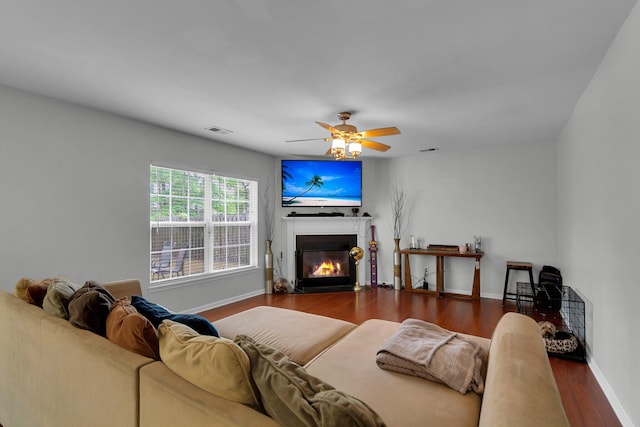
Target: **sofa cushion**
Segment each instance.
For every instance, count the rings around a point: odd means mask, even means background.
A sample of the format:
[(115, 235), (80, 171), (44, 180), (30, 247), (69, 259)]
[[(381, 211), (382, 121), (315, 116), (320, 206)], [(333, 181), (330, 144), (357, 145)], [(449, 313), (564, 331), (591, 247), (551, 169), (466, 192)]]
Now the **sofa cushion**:
[(172, 313), (165, 308), (157, 304), (151, 302), (141, 296), (133, 295), (130, 303), (157, 328), (161, 324), (163, 320), (170, 320), (184, 324), (188, 326), (203, 335), (208, 335), (221, 337), (216, 327), (204, 317), (196, 314), (180, 314)]
[(201, 335), (187, 325), (169, 320), (164, 320), (159, 327), (158, 331), (159, 335), (160, 355), (164, 364), (177, 374), (195, 385), (211, 393), (223, 398), (248, 405), (256, 409), (261, 407), (256, 393), (251, 384), (249, 359), (242, 349), (230, 340), (207, 335)]
[(48, 287), (42, 306), (45, 312), (51, 315), (64, 319), (69, 319), (68, 304), (72, 295), (82, 286), (63, 278), (55, 278)]
[(355, 328), (355, 324), (341, 320), (293, 310), (266, 306), (259, 306), (216, 321), (216, 325), (222, 336), (232, 339), (237, 335), (246, 335), (258, 342), (272, 346), (283, 352), (296, 363), (303, 365), (309, 361)]
[[(381, 347), (397, 330), (401, 323), (377, 319), (372, 319), (364, 322), (348, 335), (305, 366), (309, 373), (322, 379), (337, 388), (364, 401), (381, 416), (389, 426), (420, 427), (427, 425), (436, 426), (477, 427), (483, 397), (475, 393), (461, 394), (445, 385), (425, 380), (421, 378), (380, 369), (376, 363), (376, 353)], [(481, 346), (483, 360), (485, 364), (490, 343), (490, 339), (463, 335), (468, 339)], [(411, 416), (415, 413), (428, 414), (429, 417)], [(426, 412), (425, 406), (432, 408)]]
[(339, 390), (306, 372), (304, 368), (289, 359), (285, 354), (273, 347), (255, 341), (248, 336), (238, 335), (234, 340), (245, 352), (249, 357), (251, 365), (251, 375), (260, 393), (260, 398), (266, 413), (284, 426), (360, 426), (384, 426), (382, 419), (365, 403)]
[(157, 331), (150, 321), (143, 316), (132, 306), (127, 298), (114, 301), (106, 320), (106, 335), (109, 340), (128, 350), (156, 360), (160, 360)]
[(68, 305), (69, 309), (69, 320), (71, 324), (79, 328), (89, 330), (106, 337), (106, 319), (113, 303), (116, 299), (103, 287), (94, 281), (89, 281), (72, 295)]

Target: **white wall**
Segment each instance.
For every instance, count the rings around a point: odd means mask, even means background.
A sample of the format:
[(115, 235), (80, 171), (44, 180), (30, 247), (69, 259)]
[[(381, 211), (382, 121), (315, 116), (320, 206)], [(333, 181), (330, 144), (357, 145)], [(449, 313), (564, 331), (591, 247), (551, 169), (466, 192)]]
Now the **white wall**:
[[(148, 210), (149, 164), (154, 161), (256, 178), (262, 186), (274, 178), (273, 157), (229, 146), (5, 87), (0, 87), (0, 193), (2, 197), (0, 221), (3, 225), (0, 249), (0, 287), (11, 292), (15, 283), (21, 277), (40, 279), (57, 275), (64, 275), (79, 283), (89, 280), (105, 281), (126, 278), (140, 278), (146, 296), (149, 279), (149, 239)], [(260, 268), (247, 273), (192, 283), (176, 289), (153, 292), (153, 300), (179, 311), (263, 291), (263, 260), (259, 256)], [(264, 231), (261, 226), (260, 241), (264, 241)]]
[(587, 325), (592, 359), (592, 367), (625, 425), (640, 425), (640, 407), (637, 403), (640, 390), (640, 345), (638, 338), (638, 303), (640, 299), (640, 224), (640, 6), (636, 5), (608, 52), (592, 81), (579, 102), (559, 141), (559, 251), (564, 274), (569, 283), (578, 288), (589, 302), (590, 312)]
[[(556, 236), (556, 144), (543, 142), (539, 144), (516, 146), (497, 146), (476, 150), (449, 152), (432, 152), (391, 160), (388, 172), (380, 176), (376, 213), (381, 217), (375, 221), (380, 233), (380, 255), (383, 261), (379, 268), (381, 281), (393, 282), (392, 260), (393, 242), (388, 183), (394, 179), (403, 184), (409, 198), (407, 221), (402, 236), (401, 246), (409, 247), (409, 235), (425, 238), (426, 243), (447, 244), (471, 243), (474, 235), (481, 235), (483, 249), (486, 253), (481, 262), (481, 296), (501, 298), (504, 285), (505, 264), (508, 259), (533, 262), (535, 276), (543, 264), (557, 265)], [(473, 263), (468, 259), (448, 259), (446, 286), (453, 291), (470, 293), (473, 275)], [(422, 277), (424, 265), (435, 273), (435, 258), (411, 256), (411, 264), (414, 283)], [(529, 279), (525, 272), (513, 272), (509, 283)], [(435, 274), (429, 274), (428, 279), (430, 286), (435, 286)]]

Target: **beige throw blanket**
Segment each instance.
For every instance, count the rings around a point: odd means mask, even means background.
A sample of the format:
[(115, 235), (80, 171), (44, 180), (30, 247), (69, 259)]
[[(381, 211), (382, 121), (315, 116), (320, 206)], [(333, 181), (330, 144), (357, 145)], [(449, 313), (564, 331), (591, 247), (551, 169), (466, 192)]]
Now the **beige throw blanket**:
[(484, 383), (481, 374), (482, 359), (480, 347), (439, 326), (416, 319), (406, 319), (401, 325), (393, 336), (387, 340), (376, 356), (376, 362), (380, 368), (415, 376), (442, 383), (463, 394), (470, 390), (480, 394), (484, 391)]

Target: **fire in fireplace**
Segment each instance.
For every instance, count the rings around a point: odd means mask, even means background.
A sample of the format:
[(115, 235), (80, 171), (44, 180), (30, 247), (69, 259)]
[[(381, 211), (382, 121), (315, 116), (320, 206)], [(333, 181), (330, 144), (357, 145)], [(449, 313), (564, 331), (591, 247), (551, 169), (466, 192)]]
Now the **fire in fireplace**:
[(355, 264), (349, 256), (349, 251), (357, 242), (357, 235), (297, 235), (296, 240), (296, 288), (301, 291), (308, 292), (337, 291), (352, 290), (355, 283)]
[(343, 251), (323, 251), (306, 250), (302, 252), (303, 258), (304, 277), (309, 277), (314, 278), (331, 276), (329, 277), (349, 276), (349, 263), (348, 254)]

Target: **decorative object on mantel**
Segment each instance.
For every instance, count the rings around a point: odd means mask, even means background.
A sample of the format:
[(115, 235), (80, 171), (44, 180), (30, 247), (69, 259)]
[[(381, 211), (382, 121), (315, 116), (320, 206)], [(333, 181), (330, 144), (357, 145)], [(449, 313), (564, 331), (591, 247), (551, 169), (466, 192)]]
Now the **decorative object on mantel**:
[(403, 186), (397, 182), (392, 184), (390, 193), (391, 197), (391, 204), (393, 220), (393, 235), (395, 244), (393, 253), (394, 267), (394, 289), (399, 291), (402, 287), (401, 268), (400, 242), (402, 227), (404, 210), (407, 197)]
[(356, 281), (355, 282), (354, 291), (359, 292), (362, 288), (359, 282), (359, 274), (358, 270), (359, 262), (364, 256), (364, 252), (361, 247), (352, 247), (349, 253), (350, 257), (354, 260), (355, 264), (355, 277)]

